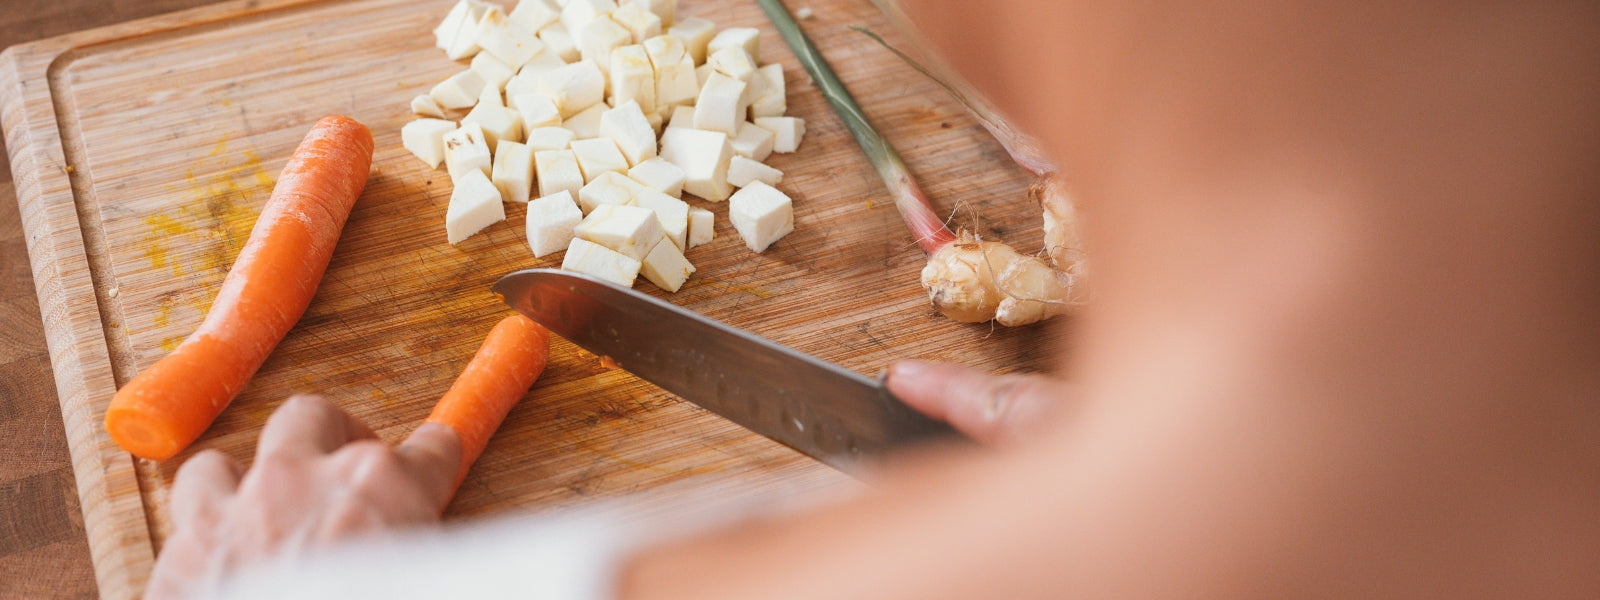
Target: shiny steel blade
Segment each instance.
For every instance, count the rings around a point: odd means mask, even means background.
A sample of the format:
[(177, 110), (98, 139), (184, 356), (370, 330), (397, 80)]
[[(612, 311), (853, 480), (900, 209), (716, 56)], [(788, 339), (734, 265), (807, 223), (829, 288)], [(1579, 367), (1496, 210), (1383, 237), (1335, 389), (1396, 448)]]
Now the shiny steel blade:
[(876, 454), (903, 443), (953, 433), (946, 425), (921, 415), (891, 396), (880, 382), (632, 290), (577, 273), (547, 269), (530, 269), (507, 274), (492, 287), (511, 307), (586, 350), (613, 359), (622, 368), (662, 388), (749, 429), (847, 472), (856, 458)]

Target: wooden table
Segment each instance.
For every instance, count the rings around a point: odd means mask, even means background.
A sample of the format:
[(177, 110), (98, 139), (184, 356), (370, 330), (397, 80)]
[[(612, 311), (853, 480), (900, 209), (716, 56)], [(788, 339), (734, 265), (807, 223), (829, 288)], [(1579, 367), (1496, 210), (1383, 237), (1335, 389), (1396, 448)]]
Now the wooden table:
[[(94, 598), (96, 587), (47, 351), (8, 161), (0, 160), (0, 598)], [(23, 42), (211, 3), (216, 0), (6, 0), (0, 15), (0, 48)]]

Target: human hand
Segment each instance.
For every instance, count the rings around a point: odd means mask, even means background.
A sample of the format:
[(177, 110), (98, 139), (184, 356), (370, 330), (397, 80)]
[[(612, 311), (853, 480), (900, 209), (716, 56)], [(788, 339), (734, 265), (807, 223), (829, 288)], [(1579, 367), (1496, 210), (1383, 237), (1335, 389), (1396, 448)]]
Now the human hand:
[(173, 531), (156, 562), (145, 598), (160, 600), (204, 595), (233, 569), (355, 536), (435, 523), (454, 491), (461, 450), (458, 435), (446, 425), (424, 424), (396, 448), (381, 441), (368, 427), (319, 396), (298, 396), (290, 398), (270, 417), (261, 434), (255, 462), (247, 472), (225, 454), (211, 449), (192, 456), (177, 472), (170, 497)]
[(991, 375), (953, 364), (907, 360), (890, 365), (886, 382), (890, 392), (913, 408), (932, 418), (944, 421), (974, 440), (989, 445), (1005, 445), (1023, 436), (1061, 404), (1069, 391), (1065, 383), (1045, 376), (1026, 374)]

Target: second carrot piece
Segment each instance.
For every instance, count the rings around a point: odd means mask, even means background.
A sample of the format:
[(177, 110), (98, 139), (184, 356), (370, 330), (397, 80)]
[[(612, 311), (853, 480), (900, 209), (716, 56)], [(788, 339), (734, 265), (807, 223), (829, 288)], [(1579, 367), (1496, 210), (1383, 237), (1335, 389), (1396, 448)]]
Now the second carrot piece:
[(457, 487), (513, 406), (525, 396), (546, 365), (549, 352), (549, 333), (545, 328), (521, 315), (512, 315), (499, 322), (490, 332), (480, 348), (447, 393), (440, 399), (425, 422), (442, 424), (451, 427), (461, 439), (462, 459), (457, 475)]

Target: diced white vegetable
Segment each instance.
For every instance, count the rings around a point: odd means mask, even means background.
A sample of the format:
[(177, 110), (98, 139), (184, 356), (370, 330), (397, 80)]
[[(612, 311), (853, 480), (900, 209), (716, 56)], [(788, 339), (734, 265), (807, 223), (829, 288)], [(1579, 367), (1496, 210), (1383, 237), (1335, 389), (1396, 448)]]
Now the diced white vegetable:
[(554, 101), (544, 94), (532, 92), (511, 97), (521, 120), (524, 130), (529, 131), (540, 128), (553, 127), (559, 127), (562, 123), (561, 114)]
[(684, 191), (713, 202), (726, 200), (733, 191), (727, 180), (727, 171), (733, 152), (725, 133), (688, 128), (674, 127), (666, 130), (662, 136), (661, 157), (681, 168), (685, 173)]
[(479, 21), (489, 10), (496, 7), (490, 3), (468, 0), (466, 4), (466, 13), (459, 19), (455, 21), (453, 31), (438, 40), (448, 56), (451, 60), (461, 60), (470, 58), (480, 51), (480, 47), (477, 41), (477, 36)]
[(443, 139), (447, 169), (452, 179), (458, 181), (472, 171), (479, 171), (487, 178), (492, 167), (491, 153), (482, 128), (475, 122), (463, 122), (460, 127), (444, 135)]
[(439, 49), (448, 51), (454, 44), (456, 36), (462, 28), (462, 24), (469, 18), (476, 19), (472, 15), (474, 6), (484, 4), (473, 0), (461, 0), (453, 6), (444, 19), (433, 31), (436, 41), (436, 45)]
[(538, 31), (538, 38), (545, 44), (548, 51), (554, 52), (556, 56), (567, 62), (577, 61), (581, 56), (576, 40), (565, 26), (558, 22), (550, 24)]
[(688, 246), (692, 248), (712, 241), (715, 235), (714, 224), (714, 213), (706, 209), (695, 207), (691, 207), (689, 215), (690, 223), (688, 241)]
[(669, 106), (693, 104), (699, 92), (698, 80), (694, 73), (694, 64), (680, 39), (670, 35), (662, 35), (646, 40), (643, 45), (654, 69), (655, 79), (657, 112), (662, 112)]
[(757, 72), (757, 64), (741, 46), (729, 46), (715, 51), (708, 58), (706, 64), (710, 66), (717, 72), (739, 80), (748, 84), (752, 82)]
[(585, 60), (540, 73), (535, 80), (535, 91), (545, 95), (554, 101), (564, 118), (568, 118), (604, 101), (605, 81), (603, 73), (593, 62)]
[(611, 53), (611, 68), (608, 74), (610, 85), (610, 101), (613, 106), (619, 106), (631, 102), (638, 103), (642, 114), (656, 112), (656, 97), (654, 69), (643, 46), (635, 44), (617, 48)]
[(690, 17), (679, 21), (669, 27), (668, 33), (682, 40), (687, 51), (697, 65), (703, 64), (706, 60), (708, 46), (715, 33), (715, 25), (711, 21), (697, 17)]
[(602, 113), (600, 124), (600, 134), (614, 142), (629, 165), (636, 165), (657, 156), (657, 141), (654, 130), (636, 102), (628, 101)]
[(547, 0), (521, 0), (509, 15), (510, 20), (528, 31), (536, 32), (559, 19), (560, 10), (554, 3)]
[(469, 69), (454, 75), (433, 87), (429, 94), (443, 109), (464, 109), (474, 106), (488, 82), (476, 71)]
[[(498, 146), (499, 141), (504, 140), (516, 141), (522, 139), (522, 131), (519, 118), (513, 112), (497, 103), (480, 102), (462, 119), (462, 123), (475, 123), (481, 127), (487, 144), (492, 153)], [(493, 87), (485, 90), (492, 91)]]
[(443, 109), (431, 95), (423, 94), (413, 98), (410, 104), (410, 107), (414, 115), (421, 117), (437, 118), (442, 119), (445, 115)]
[(632, 204), (655, 212), (665, 236), (681, 250), (686, 249), (690, 205), (681, 200), (647, 187), (641, 187)]
[(477, 41), (483, 51), (492, 54), (514, 69), (526, 63), (543, 49), (543, 44), (538, 38), (535, 30), (527, 29), (511, 21), (498, 6), (489, 10), (480, 21)]
[(756, 125), (773, 132), (775, 137), (773, 151), (779, 153), (790, 153), (797, 150), (804, 136), (805, 130), (805, 124), (803, 119), (795, 117), (759, 117), (754, 120)]
[(552, 49), (547, 46), (545, 50), (537, 54), (518, 71), (518, 75), (526, 78), (530, 82), (534, 81), (538, 75), (554, 69), (566, 66), (568, 62), (564, 60)]
[(533, 179), (533, 154), (530, 148), (524, 144), (509, 140), (501, 141), (495, 153), (492, 182), (500, 191), (504, 200), (510, 202), (527, 203), (531, 195)]
[(454, 245), (479, 232), (493, 223), (505, 220), (505, 214), (499, 191), (481, 171), (471, 170), (463, 177), (456, 179), (447, 211), (446, 219), (447, 239), (450, 244)]
[(623, 0), (623, 3), (637, 4), (644, 7), (657, 16), (660, 20), (663, 27), (669, 27), (673, 25), (675, 20), (676, 0)]
[(653, 136), (659, 136), (662, 130), (664, 123), (664, 117), (658, 112), (654, 112), (645, 115), (647, 123), (650, 125)]
[(584, 218), (569, 192), (563, 190), (558, 193), (542, 197), (528, 203), (526, 217), (526, 236), (531, 249), (536, 257), (542, 257), (566, 249), (574, 237), (574, 228)]
[(525, 144), (535, 152), (557, 150), (566, 150), (570, 148), (570, 143), (574, 138), (574, 134), (569, 130), (563, 127), (541, 127), (527, 131)]
[(611, 56), (614, 50), (632, 43), (632, 35), (628, 30), (606, 16), (591, 20), (584, 28), (578, 38), (579, 46), (582, 58), (595, 63), (603, 73), (609, 73)]
[(535, 151), (535, 164), (540, 196), (548, 196), (564, 190), (575, 197), (585, 183), (575, 154), (569, 150)]
[(599, 137), (600, 118), (608, 108), (603, 102), (590, 107), (579, 113), (563, 120), (562, 126), (574, 132), (575, 139), (591, 139)]
[(761, 253), (777, 240), (791, 232), (794, 226), (793, 208), (791, 199), (780, 191), (762, 182), (756, 181), (733, 194), (729, 201), (729, 220), (752, 251)]
[(514, 110), (518, 110), (517, 97), (523, 95), (537, 93), (537, 73), (531, 74), (525, 74), (528, 68), (524, 66), (524, 72), (520, 72), (508, 80), (504, 88), (504, 95), (506, 99), (506, 106)]
[(759, 63), (760, 57), (759, 30), (755, 28), (729, 28), (717, 33), (708, 43), (708, 52), (713, 54), (726, 47), (739, 47), (747, 53), (753, 61)]
[(585, 37), (584, 28), (594, 20), (600, 17), (608, 15), (617, 8), (615, 0), (571, 0), (565, 4), (560, 18), (561, 22), (572, 35), (581, 49)]
[(681, 127), (686, 128), (693, 128), (693, 124), (695, 109), (693, 106), (675, 106), (673, 110), (667, 126), (669, 128)]
[(506, 106), (502, 94), (501, 89), (489, 83), (484, 89), (480, 95), (477, 106), (487, 104), (502, 107)]
[(574, 229), (578, 238), (590, 241), (635, 259), (643, 259), (653, 247), (665, 237), (654, 211), (636, 206), (618, 205), (601, 205), (596, 208)]
[(592, 182), (604, 172), (614, 172), (625, 175), (629, 165), (615, 143), (610, 138), (599, 137), (591, 139), (576, 140), (570, 143), (571, 150), (576, 154), (586, 182)]
[(783, 174), (780, 170), (742, 156), (736, 156), (731, 159), (728, 175), (728, 180), (730, 184), (740, 188), (748, 186), (752, 181), (759, 181), (768, 185), (775, 186), (781, 182)]
[(641, 261), (580, 238), (573, 237), (563, 258), (561, 269), (586, 274), (627, 287), (632, 286), (642, 265)]
[(685, 258), (680, 248), (666, 240), (662, 240), (644, 258), (641, 265), (641, 273), (649, 281), (663, 290), (676, 293), (695, 270), (694, 266)]
[(683, 186), (686, 176), (683, 170), (676, 165), (661, 158), (655, 158), (638, 163), (629, 170), (628, 175), (633, 179), (650, 188), (676, 198), (681, 196)]
[(439, 119), (424, 118), (411, 121), (402, 127), (402, 146), (432, 168), (437, 168), (444, 160), (445, 155), (444, 136), (448, 133), (455, 130), (456, 126), (453, 122)]
[(646, 189), (643, 185), (622, 174), (611, 172), (606, 172), (582, 187), (578, 195), (578, 205), (585, 215), (602, 205), (632, 205), (639, 192)]
[(744, 123), (743, 100), (746, 84), (739, 80), (720, 73), (712, 73), (702, 90), (696, 102), (694, 124), (695, 129), (721, 132), (731, 136), (736, 135), (739, 125)]
[(756, 80), (761, 81), (761, 90), (750, 107), (751, 116), (755, 118), (781, 116), (787, 111), (786, 96), (786, 88), (781, 64), (774, 63), (760, 67)]
[(660, 17), (651, 12), (647, 7), (625, 2), (610, 14), (611, 19), (629, 31), (632, 36), (631, 44), (639, 44), (649, 38), (661, 35), (662, 31), (662, 22)]
[(741, 123), (737, 133), (730, 141), (735, 154), (757, 161), (764, 161), (772, 152), (774, 144), (774, 134), (770, 131), (751, 123)]

